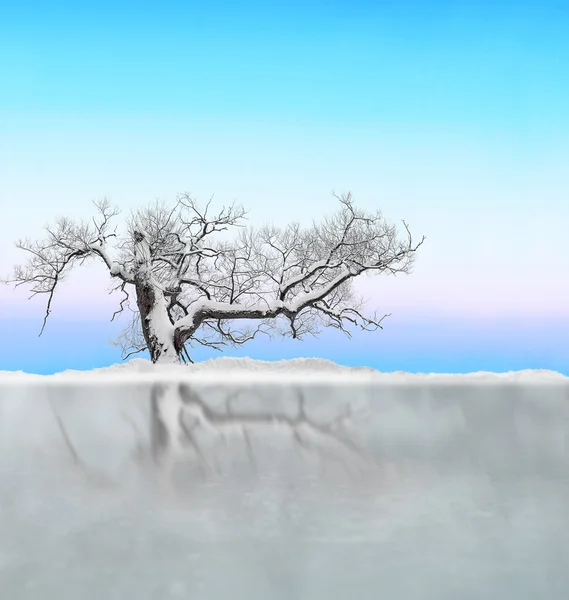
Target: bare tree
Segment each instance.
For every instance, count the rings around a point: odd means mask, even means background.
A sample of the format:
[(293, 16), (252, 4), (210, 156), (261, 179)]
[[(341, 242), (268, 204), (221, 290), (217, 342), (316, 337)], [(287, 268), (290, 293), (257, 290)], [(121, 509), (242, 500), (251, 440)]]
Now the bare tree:
[[(355, 207), (350, 193), (337, 197), (341, 208), (336, 214), (303, 229), (296, 221), (283, 228), (272, 225), (256, 229), (242, 224), (247, 211), (234, 204), (209, 216), (210, 201), (202, 211), (193, 198), (186, 194), (178, 197), (172, 208), (158, 202), (131, 214), (122, 236), (110, 225), (119, 212), (106, 200), (94, 202), (98, 215), (89, 222), (60, 218), (46, 228), (46, 237), (40, 241), (20, 240), (16, 246), (30, 254), (27, 263), (17, 266), (8, 282), (31, 287), (32, 296), (46, 294), (47, 303), (41, 334), (51, 313), (54, 291), (71, 268), (91, 258), (102, 260), (123, 296), (118, 309), (111, 318), (128, 309), (133, 313), (132, 323), (119, 339), (125, 356), (148, 349), (153, 362), (176, 362), (191, 360), (187, 347), (198, 344), (220, 349), (224, 346), (244, 343), (260, 333), (270, 335), (274, 332), (300, 339), (307, 334), (317, 335), (320, 326), (334, 326), (350, 336), (350, 325), (369, 330), (381, 329), (383, 318), (364, 316), (361, 311), (363, 302), (354, 297), (351, 285), (354, 278), (364, 273), (409, 273), (417, 250), (425, 238), (414, 244), (408, 226), (404, 221), (405, 236), (400, 238), (394, 225), (386, 221), (381, 213), (369, 214)], [(237, 236), (231, 241), (222, 241), (215, 235), (231, 227), (237, 228)], [(251, 320), (258, 324), (253, 328), (239, 328), (238, 320)]]

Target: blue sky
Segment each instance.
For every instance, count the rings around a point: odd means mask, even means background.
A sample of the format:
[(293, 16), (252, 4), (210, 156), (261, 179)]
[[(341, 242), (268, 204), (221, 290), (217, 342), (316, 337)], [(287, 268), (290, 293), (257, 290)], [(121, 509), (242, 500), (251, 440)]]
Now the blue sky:
[(138, 115), (149, 117), (269, 118), (344, 124), (453, 124), (519, 136), (551, 133), (568, 125), (566, 101), (569, 83), (566, 74), (569, 51), (566, 36), (569, 10), (564, 2), (355, 2), (118, 3), (99, 2), (87, 7), (72, 3), (15, 3), (3, 10), (0, 49), (5, 62), (1, 86), (3, 110), (28, 117), (45, 115), (116, 117)]
[[(352, 190), (359, 205), (372, 210), (379, 206), (390, 219), (408, 219), (415, 233), (429, 236), (412, 277), (367, 279), (360, 285), (372, 308), (395, 313), (388, 331), (347, 340), (335, 333), (314, 342), (244, 347), (243, 352), (259, 358), (309, 354), (391, 370), (463, 371), (537, 367), (563, 370), (568, 356), (558, 336), (569, 320), (569, 252), (563, 241), (569, 221), (569, 58), (569, 5), (564, 2), (294, 2), (285, 3), (101, 2), (88, 7), (62, 2), (14, 3), (0, 8), (0, 271), (5, 274), (19, 257), (11, 242), (17, 237), (37, 234), (52, 215), (88, 216), (92, 199), (107, 196), (126, 210), (159, 197), (171, 201), (177, 192), (190, 191), (205, 201), (213, 194), (220, 203), (236, 199), (251, 209), (251, 222), (310, 220), (336, 209), (329, 192)], [(117, 355), (104, 341), (112, 335), (104, 274), (95, 269), (75, 275), (56, 297), (50, 354), (27, 350), (41, 343), (31, 331), (42, 315), (40, 302), (23, 303), (24, 294), (0, 288), (0, 335), (18, 339), (11, 350), (0, 349), (0, 367), (42, 372), (71, 366), (85, 368), (117, 361)], [(96, 334), (90, 351), (71, 352), (77, 322)]]

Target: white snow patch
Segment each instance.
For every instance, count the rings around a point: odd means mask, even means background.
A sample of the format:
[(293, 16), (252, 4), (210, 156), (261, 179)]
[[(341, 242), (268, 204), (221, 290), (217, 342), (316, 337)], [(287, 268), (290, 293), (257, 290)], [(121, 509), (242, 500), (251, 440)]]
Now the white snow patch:
[(220, 375), (231, 377), (231, 381), (267, 379), (319, 380), (348, 381), (381, 381), (385, 383), (406, 383), (419, 384), (430, 382), (461, 384), (474, 383), (565, 383), (568, 378), (562, 374), (554, 371), (541, 369), (513, 371), (498, 373), (482, 371), (464, 374), (389, 372), (382, 372), (367, 366), (351, 367), (337, 364), (329, 360), (321, 358), (299, 358), (271, 361), (223, 356), (188, 365), (180, 364), (153, 364), (150, 360), (137, 358), (107, 367), (93, 369), (89, 371), (68, 370), (52, 375), (41, 375), (26, 373), (22, 371), (0, 371), (0, 378), (9, 378), (11, 382), (18, 380), (29, 382), (40, 380), (74, 381), (114, 379), (118, 376), (128, 380), (161, 377), (218, 379)]

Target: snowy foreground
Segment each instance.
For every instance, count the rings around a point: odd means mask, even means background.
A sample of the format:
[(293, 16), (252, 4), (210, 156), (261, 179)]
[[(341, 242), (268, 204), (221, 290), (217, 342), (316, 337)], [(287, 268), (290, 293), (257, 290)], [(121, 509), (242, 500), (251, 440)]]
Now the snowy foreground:
[(464, 600), (469, 599), (566, 599), (569, 577), (569, 379), (544, 370), (505, 374), (437, 375), (382, 374), (368, 368), (348, 369), (320, 359), (268, 362), (223, 358), (188, 367), (157, 367), (143, 360), (85, 373), (68, 371), (51, 377), (0, 372), (0, 599), (144, 600), (173, 598), (271, 600), (398, 599)]

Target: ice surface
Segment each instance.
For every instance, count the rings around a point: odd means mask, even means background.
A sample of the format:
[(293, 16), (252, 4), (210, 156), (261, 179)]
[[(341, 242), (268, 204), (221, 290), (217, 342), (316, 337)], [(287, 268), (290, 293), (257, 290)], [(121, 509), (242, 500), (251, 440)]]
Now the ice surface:
[(143, 360), (87, 373), (68, 372), (50, 377), (15, 374), (0, 375), (0, 599), (219, 599), (223, 598), (272, 599), (506, 599), (565, 598), (569, 587), (569, 380), (550, 371), (459, 376), (380, 374), (370, 369), (349, 370), (321, 360), (263, 363), (246, 359), (218, 359), (190, 367), (156, 367)]

